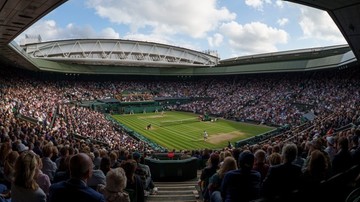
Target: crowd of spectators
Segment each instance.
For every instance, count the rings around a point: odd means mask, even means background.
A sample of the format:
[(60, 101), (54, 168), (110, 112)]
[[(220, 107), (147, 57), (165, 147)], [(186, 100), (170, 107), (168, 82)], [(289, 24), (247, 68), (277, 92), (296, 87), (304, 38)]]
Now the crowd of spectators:
[[(231, 176), (224, 173), (239, 168), (240, 172), (230, 172), (234, 178), (244, 172), (255, 179), (252, 183), (249, 200), (264, 196), (273, 197), (284, 194), (270, 189), (284, 177), (283, 183), (290, 179), (283, 176), (280, 166), (290, 167), (286, 164), (297, 162), (293, 178), (299, 179), (292, 188), (300, 188), (315, 179), (319, 182), (345, 170), (360, 162), (359, 131), (356, 127), (360, 122), (360, 98), (358, 78), (360, 74), (357, 69), (346, 69), (341, 71), (336, 70), (324, 72), (293, 74), (274, 74), (205, 78), (198, 80), (170, 81), (109, 81), (105, 82), (91, 81), (52, 81), (23, 77), (5, 72), (0, 72), (0, 163), (1, 183), (10, 190), (14, 201), (22, 201), (24, 196), (30, 201), (55, 201), (54, 195), (68, 185), (58, 184), (50, 189), (51, 185), (66, 179), (74, 179), (73, 184), (82, 180), (86, 182), (102, 182), (83, 185), (97, 191), (97, 184), (104, 184), (99, 191), (104, 195), (98, 195), (89, 190), (89, 194), (104, 200), (103, 196), (111, 197), (106, 190), (109, 185), (106, 176), (118, 176), (124, 188), (116, 190), (119, 194), (113, 197), (122, 197), (129, 200), (136, 198), (141, 202), (147, 193), (154, 193), (154, 187), (149, 177), (145, 183), (135, 172), (137, 167), (146, 167), (140, 165), (137, 151), (153, 152), (151, 147), (145, 143), (135, 139), (106, 119), (103, 114), (77, 105), (79, 101), (111, 98), (125, 90), (134, 89), (153, 93), (152, 97), (186, 97), (193, 98), (192, 102), (175, 106), (171, 108), (199, 113), (208, 113), (226, 118), (231, 118), (242, 121), (255, 120), (263, 124), (283, 125), (288, 124), (292, 126), (290, 131), (259, 143), (238, 148), (227, 148), (215, 151), (206, 150), (194, 150), (190, 155), (212, 163), (204, 170), (201, 178), (205, 199), (210, 200), (213, 193), (215, 202), (221, 198), (230, 201), (232, 196), (238, 199), (231, 187)], [(303, 129), (301, 116), (310, 111), (315, 115), (315, 119)], [(71, 159), (74, 155), (80, 162), (93, 162), (84, 168)], [(18, 118), (18, 114), (35, 119), (36, 124)], [(210, 178), (218, 172), (220, 165), (227, 165), (227, 168), (220, 169), (216, 181)], [(338, 132), (337, 129), (353, 124), (351, 129)], [(302, 110), (301, 105), (311, 106), (309, 111)], [(74, 174), (74, 170), (82, 168), (81, 173)], [(31, 171), (19, 176), (23, 169)], [(229, 166), (235, 158), (238, 164)], [(18, 197), (18, 192), (30, 193)], [(219, 178), (223, 178), (225, 182), (221, 183)], [(98, 145), (94, 140), (103, 143)]]

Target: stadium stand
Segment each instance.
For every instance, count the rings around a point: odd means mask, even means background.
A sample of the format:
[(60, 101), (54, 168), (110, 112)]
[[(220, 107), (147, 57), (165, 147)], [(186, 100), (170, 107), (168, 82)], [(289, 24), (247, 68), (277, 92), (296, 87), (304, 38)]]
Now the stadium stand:
[[(207, 86), (187, 81), (188, 96), (215, 96), (211, 99), (200, 101), (209, 109), (216, 113), (211, 115), (228, 117), (240, 121), (247, 121), (241, 112), (249, 111), (257, 117), (267, 117), (267, 121), (258, 120), (263, 124), (286, 123), (286, 127), (281, 130), (271, 131), (269, 135), (263, 134), (250, 140), (244, 141), (235, 148), (225, 148), (236, 157), (238, 152), (245, 150), (256, 151), (260, 149), (267, 151), (280, 152), (283, 144), (290, 141), (295, 143), (303, 152), (299, 155), (306, 160), (311, 150), (316, 149), (324, 150), (326, 146), (326, 137), (330, 135), (337, 140), (341, 137), (346, 137), (350, 140), (357, 138), (359, 133), (358, 126), (360, 122), (359, 103), (359, 85), (356, 81), (360, 75), (358, 68), (321, 71), (310, 74), (306, 73), (296, 79), (286, 79), (293, 74), (258, 75), (254, 77), (229, 76), (230, 83), (214, 77), (211, 82), (215, 87), (216, 94), (206, 90)], [(174, 168), (170, 169), (172, 163), (181, 163), (182, 160), (172, 160), (163, 163), (169, 164), (169, 173), (163, 172), (150, 162), (160, 161), (150, 159), (152, 152), (165, 152), (162, 148), (148, 140), (138, 138), (101, 113), (79, 106), (77, 102), (110, 96), (108, 85), (95, 80), (89, 82), (61, 80), (55, 80), (51, 81), (24, 76), (20, 77), (10, 72), (1, 72), (1, 117), (0, 121), (1, 131), (1, 150), (7, 149), (21, 152), (23, 148), (18, 148), (14, 142), (20, 141), (27, 149), (36, 151), (33, 145), (40, 145), (40, 150), (50, 144), (59, 150), (65, 146), (73, 149), (72, 153), (83, 152), (93, 155), (94, 150), (99, 150), (102, 158), (112, 152), (119, 153), (118, 162), (126, 161), (126, 155), (120, 155), (121, 151), (128, 153), (143, 151), (148, 155), (144, 162), (149, 165), (154, 178), (158, 181), (162, 181), (167, 178), (186, 180), (196, 177), (196, 172), (203, 167), (207, 157), (202, 154), (205, 150), (193, 151), (192, 157), (196, 160), (192, 167), (185, 167), (181, 172)], [(354, 189), (355, 180), (360, 171), (355, 167), (334, 176), (329, 175), (322, 184), (328, 189), (334, 189), (335, 185), (342, 184), (342, 189), (336, 189), (339, 193), (338, 197), (342, 199)], [(181, 81), (147, 81), (147, 89), (151, 91), (155, 85), (158, 93), (153, 96), (179, 96), (183, 90)], [(220, 89), (238, 88), (246, 82), (246, 88), (242, 87), (242, 92), (249, 97), (257, 97), (261, 102), (241, 103), (241, 96), (236, 100), (227, 98), (227, 92), (222, 93)], [(296, 108), (294, 102), (310, 104), (314, 107), (310, 109), (316, 115), (314, 120), (302, 122), (298, 120), (306, 112)], [(143, 86), (142, 80), (135, 80), (110, 83), (119, 91), (130, 86)], [(202, 111), (202, 105), (196, 100), (182, 105), (173, 105), (177, 109)], [(222, 109), (216, 102), (221, 102), (222, 106), (233, 105), (238, 102), (242, 105), (236, 115), (226, 108)], [(260, 98), (256, 89), (260, 86), (265, 86), (269, 81), (274, 86), (266, 91), (262, 90)], [(354, 158), (358, 155), (358, 147), (355, 145), (348, 150)], [(304, 196), (308, 194), (300, 194), (306, 190), (299, 190), (293, 194), (297, 198), (296, 193)], [(274, 111), (255, 110), (258, 108), (270, 109)], [(223, 152), (223, 149), (219, 149), (211, 152)], [(283, 86), (290, 86), (288, 90), (284, 90)], [(67, 95), (72, 95), (71, 103)], [(113, 161), (110, 166), (118, 166)], [(55, 152), (53, 159), (59, 157)], [(331, 164), (327, 171), (331, 173)], [(197, 194), (192, 194), (195, 200)], [(259, 80), (260, 75), (265, 78)], [(266, 101), (266, 97), (273, 102)], [(152, 200), (157, 197), (151, 195)], [(295, 112), (296, 116), (289, 112)], [(278, 120), (277, 116), (283, 117)]]

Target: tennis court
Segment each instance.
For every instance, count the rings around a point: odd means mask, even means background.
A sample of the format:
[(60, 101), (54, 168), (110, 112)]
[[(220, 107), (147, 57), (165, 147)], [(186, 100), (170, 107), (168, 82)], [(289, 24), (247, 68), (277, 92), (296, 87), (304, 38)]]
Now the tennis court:
[[(136, 114), (128, 115), (114, 115), (113, 117), (118, 121), (135, 131), (162, 146), (168, 149), (174, 149), (178, 150), (183, 149), (193, 149), (210, 148), (217, 149), (227, 146), (229, 141), (233, 144), (237, 141), (243, 139), (256, 135), (264, 133), (273, 129), (272, 127), (244, 123), (220, 119), (216, 121), (210, 121), (204, 122), (198, 120), (198, 115), (192, 113), (172, 111), (168, 111), (163, 114), (159, 113)], [(204, 130), (206, 130), (208, 134), (208, 138), (205, 142), (203, 134)], [(151, 123), (151, 128), (147, 130), (147, 128)]]

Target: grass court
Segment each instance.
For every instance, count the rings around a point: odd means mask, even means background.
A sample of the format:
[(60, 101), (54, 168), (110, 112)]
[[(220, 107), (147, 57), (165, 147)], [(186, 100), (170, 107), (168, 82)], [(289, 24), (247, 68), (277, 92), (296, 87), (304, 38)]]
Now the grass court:
[[(214, 122), (210, 121), (203, 122), (197, 119), (198, 115), (192, 113), (173, 111), (167, 111), (163, 114), (159, 113), (133, 114), (119, 115), (113, 115), (113, 118), (135, 131), (162, 146), (170, 150), (175, 149), (177, 150), (186, 149), (190, 150), (208, 148), (217, 149), (222, 148), (227, 146), (229, 140), (232, 144), (239, 140), (248, 138), (260, 134), (264, 133), (273, 129), (272, 127), (251, 124), (220, 119)], [(204, 141), (204, 130), (208, 132), (208, 137), (206, 141)], [(151, 124), (151, 128), (147, 129), (148, 124)]]

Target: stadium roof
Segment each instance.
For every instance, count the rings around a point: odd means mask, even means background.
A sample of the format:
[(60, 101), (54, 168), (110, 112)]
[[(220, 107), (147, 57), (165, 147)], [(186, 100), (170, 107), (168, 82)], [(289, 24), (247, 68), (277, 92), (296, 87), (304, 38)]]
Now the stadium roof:
[(360, 1), (358, 0), (299, 0), (286, 0), (294, 3), (301, 4), (312, 7), (320, 9), (327, 11), (334, 21), (340, 30), (350, 46), (355, 55), (358, 60), (360, 59)]
[(25, 43), (21, 45), (30, 57), (52, 61), (67, 63), (87, 65), (95, 65), (102, 66), (107, 65), (118, 66), (132, 66), (155, 67), (194, 67), (215, 66), (218, 64), (219, 58), (215, 55), (209, 53), (201, 52), (185, 48), (163, 44), (151, 42), (129, 40), (113, 39), (77, 39), (63, 40), (44, 42), (40, 42), (40, 38), (39, 36), (34, 40), (38, 40), (38, 42), (33, 43), (34, 39), (29, 39), (32, 43)]
[[(161, 68), (153, 68), (157, 73), (155, 74), (162, 74), (164, 70), (169, 74), (173, 75), (177, 74), (201, 74), (205, 75), (211, 72), (221, 74), (238, 73), (239, 69), (243, 68), (245, 72), (266, 72), (266, 66), (274, 65), (272, 71), (280, 71), (289, 65), (289, 61), (295, 61), (288, 70), (293, 68), (299, 71), (302, 69), (315, 69), (340, 66), (353, 62), (360, 58), (360, 11), (360, 0), (350, 0), (346, 1), (340, 0), (286, 0), (325, 10), (330, 14), (348, 42), (352, 51), (352, 53), (347, 45), (321, 48), (315, 48), (263, 54), (232, 58), (220, 61), (220, 65), (215, 66), (216, 70), (198, 70), (204, 72), (200, 73), (194, 69), (189, 68), (183, 72), (176, 70), (171, 73)], [(4, 0), (0, 2), (0, 61), (11, 66), (19, 67), (37, 71), (71, 72), (74, 73), (102, 73), (103, 70), (107, 73), (115, 73), (120, 70), (109, 67), (103, 69), (99, 68), (97, 63), (84, 65), (78, 64), (76, 67), (63, 65), (53, 61), (47, 62), (42, 59), (35, 59), (30, 57), (25, 50), (12, 41), (16, 37), (39, 19), (65, 2), (67, 0)], [(138, 68), (124, 68), (127, 74), (147, 74), (148, 72), (143, 70), (144, 64), (140, 62)], [(254, 66), (254, 64), (265, 63), (262, 67)]]
[(41, 18), (68, 0), (1, 0), (0, 3), (0, 59), (3, 63), (7, 63), (12, 66), (16, 66), (33, 70), (37, 70), (35, 66), (21, 55), (11, 49), (8, 45), (14, 39), (21, 33)]
[(219, 65), (222, 66), (240, 65), (245, 64), (249, 64), (268, 63), (285, 61), (304, 60), (310, 60), (312, 59), (328, 57), (336, 55), (343, 54), (347, 53), (352, 51), (348, 45), (338, 45), (336, 46), (320, 47), (294, 50), (278, 52), (270, 53), (259, 54), (246, 56), (242, 56), (221, 60)]

